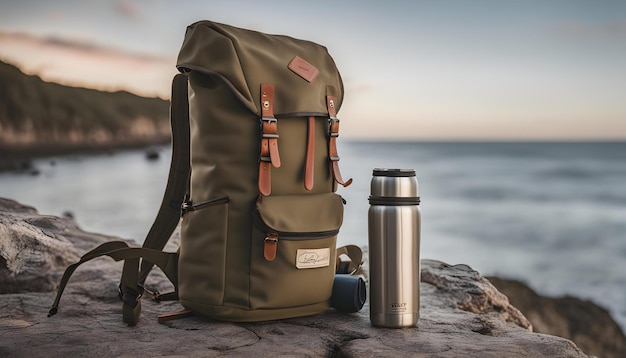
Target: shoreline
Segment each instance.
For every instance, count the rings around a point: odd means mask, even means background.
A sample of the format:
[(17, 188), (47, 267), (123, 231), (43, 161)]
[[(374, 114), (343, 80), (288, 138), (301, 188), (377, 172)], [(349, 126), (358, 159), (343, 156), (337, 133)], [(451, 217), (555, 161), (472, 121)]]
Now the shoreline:
[(139, 138), (120, 140), (115, 140), (102, 143), (78, 143), (74, 144), (52, 143), (29, 145), (21, 145), (9, 146), (0, 144), (0, 172), (25, 172), (35, 170), (32, 163), (34, 160), (39, 159), (56, 156), (85, 155), (94, 155), (114, 153), (119, 151), (148, 149), (151, 147), (168, 145), (172, 138), (168, 135), (149, 138)]

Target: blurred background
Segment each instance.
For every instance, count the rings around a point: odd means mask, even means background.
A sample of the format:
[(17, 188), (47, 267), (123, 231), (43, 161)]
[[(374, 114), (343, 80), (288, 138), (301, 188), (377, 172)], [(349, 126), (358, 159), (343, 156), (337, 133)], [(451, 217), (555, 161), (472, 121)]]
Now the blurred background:
[[(169, 167), (167, 110), (171, 77), (176, 73), (175, 62), (187, 25), (205, 19), (269, 33), (289, 35), (326, 45), (345, 81), (340, 150), (343, 177), (354, 177), (355, 184), (338, 192), (348, 200), (340, 244), (367, 244), (367, 199), (372, 168), (378, 167), (412, 168), (417, 171), (422, 201), (422, 257), (469, 265), (481, 273), (522, 280), (544, 295), (574, 295), (604, 305), (626, 329), (626, 4), (620, 1), (340, 1), (279, 1), (97, 0), (33, 1), (0, 1), (0, 168), (0, 195), (34, 206), (43, 214), (72, 216), (86, 230), (142, 241), (159, 206)], [(146, 146), (150, 146), (151, 161), (146, 159)]]

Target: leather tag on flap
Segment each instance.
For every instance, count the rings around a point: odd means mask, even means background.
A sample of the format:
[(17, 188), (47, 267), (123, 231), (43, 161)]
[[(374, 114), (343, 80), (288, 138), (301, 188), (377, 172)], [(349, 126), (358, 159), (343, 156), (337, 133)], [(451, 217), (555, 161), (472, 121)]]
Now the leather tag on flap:
[(298, 249), (296, 255), (296, 267), (299, 269), (305, 269), (322, 267), (326, 267), (330, 265), (330, 248), (322, 248), (320, 249)]
[(318, 76), (319, 72), (317, 68), (298, 56), (295, 56), (288, 65), (289, 69), (304, 79), (309, 82), (311, 82)]

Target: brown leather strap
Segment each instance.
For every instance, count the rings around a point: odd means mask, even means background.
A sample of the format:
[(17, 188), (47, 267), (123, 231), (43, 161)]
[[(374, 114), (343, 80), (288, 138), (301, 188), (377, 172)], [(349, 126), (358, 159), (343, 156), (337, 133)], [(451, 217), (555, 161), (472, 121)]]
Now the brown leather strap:
[(315, 143), (315, 117), (311, 115), (308, 119), (308, 125), (307, 148), (305, 166), (304, 185), (305, 189), (309, 191), (313, 189), (314, 181), (314, 165)]
[(264, 258), (268, 261), (272, 261), (276, 258), (276, 254), (278, 242), (278, 235), (269, 233), (265, 239), (264, 242)]
[(157, 319), (158, 323), (164, 323), (164, 322), (172, 320), (186, 317), (194, 315), (192, 314), (194, 313), (190, 310), (185, 309), (185, 310), (178, 311), (159, 315)]
[(271, 195), (271, 181), (270, 162), (261, 161), (259, 168), (259, 190), (262, 195), (267, 196)]
[(259, 173), (259, 191), (266, 196), (271, 194), (271, 178), (270, 163), (278, 169), (281, 165), (278, 144), (277, 120), (274, 117), (274, 97), (275, 89), (273, 84), (261, 84), (261, 129), (262, 127)]
[(261, 101), (262, 115), (263, 139), (269, 141), (269, 154), (271, 163), (274, 167), (279, 168), (281, 164), (278, 148), (278, 143), (277, 122), (274, 116), (274, 98), (275, 88), (273, 84), (261, 84)]
[(338, 162), (340, 158), (338, 154), (336, 140), (339, 135), (339, 124), (340, 120), (336, 117), (336, 101), (334, 96), (327, 95), (327, 106), (329, 114), (329, 118), (330, 122), (329, 127), (329, 157), (331, 164), (331, 169), (334, 178), (337, 183), (345, 187), (349, 186), (352, 182), (352, 178), (345, 182), (343, 179), (340, 172)]

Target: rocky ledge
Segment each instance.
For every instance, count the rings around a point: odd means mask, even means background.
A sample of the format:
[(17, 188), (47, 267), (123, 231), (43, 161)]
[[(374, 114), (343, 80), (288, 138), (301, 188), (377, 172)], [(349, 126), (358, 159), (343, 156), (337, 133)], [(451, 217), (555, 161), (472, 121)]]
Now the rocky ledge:
[[(143, 302), (142, 318), (136, 327), (128, 327), (121, 321), (121, 303), (117, 297), (117, 285), (122, 265), (105, 258), (95, 260), (78, 269), (67, 288), (57, 315), (48, 319), (47, 313), (56, 293), (52, 291), (67, 264), (76, 260), (82, 252), (112, 238), (84, 232), (69, 219), (38, 215), (35, 209), (0, 198), (0, 286), (3, 294), (0, 303), (0, 356), (180, 356), (245, 356), (394, 357), (404, 356), (427, 357), (588, 357), (572, 341), (551, 335), (533, 333), (531, 325), (521, 312), (510, 304), (508, 298), (477, 272), (465, 265), (450, 265), (432, 260), (422, 260), (420, 321), (417, 327), (404, 329), (382, 329), (372, 327), (369, 321), (367, 304), (361, 312), (354, 314), (341, 314), (333, 310), (315, 316), (260, 323), (230, 323), (213, 321), (199, 317), (189, 317), (160, 324), (155, 320), (158, 314), (180, 310), (178, 303)], [(149, 281), (159, 289), (167, 290), (165, 278), (158, 274), (151, 274)]]

